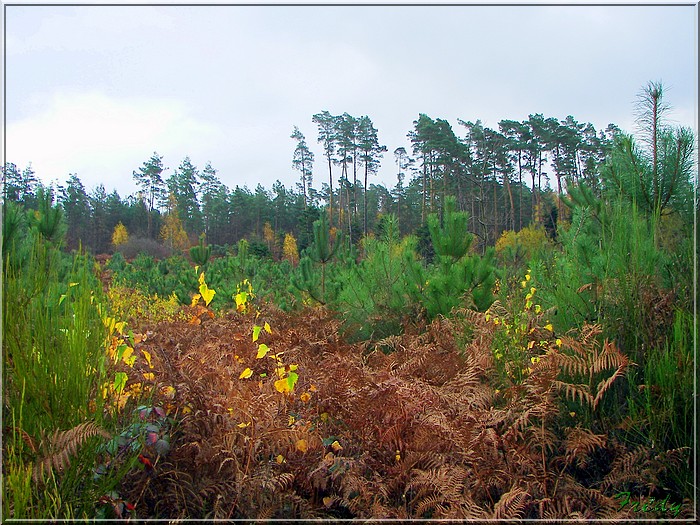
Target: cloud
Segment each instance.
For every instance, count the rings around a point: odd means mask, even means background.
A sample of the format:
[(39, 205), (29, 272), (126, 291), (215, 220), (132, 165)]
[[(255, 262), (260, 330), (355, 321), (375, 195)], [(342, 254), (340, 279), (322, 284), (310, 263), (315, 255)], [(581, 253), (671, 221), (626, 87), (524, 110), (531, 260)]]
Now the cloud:
[[(7, 50), (8, 56), (20, 55), (39, 51), (92, 51), (95, 47), (95, 43), (99, 42), (100, 50), (119, 50), (130, 43), (134, 35), (142, 34), (145, 38), (153, 31), (164, 32), (177, 30), (174, 22), (167, 10), (160, 10), (153, 6), (133, 6), (128, 9), (117, 6), (56, 6), (16, 5), (6, 7), (6, 24), (14, 30), (7, 33)], [(131, 39), (125, 39), (125, 30), (129, 33)]]
[(31, 162), (36, 174), (45, 181), (57, 179), (62, 183), (70, 173), (77, 173), (87, 188), (103, 183), (107, 189), (116, 188), (123, 195), (133, 191), (132, 172), (139, 167), (134, 164), (136, 158), (146, 160), (154, 151), (177, 158), (184, 151), (207, 150), (221, 134), (214, 125), (192, 118), (184, 104), (176, 100), (152, 99), (116, 99), (99, 92), (65, 93), (54, 96), (47, 110), (8, 124), (6, 159), (22, 167)]

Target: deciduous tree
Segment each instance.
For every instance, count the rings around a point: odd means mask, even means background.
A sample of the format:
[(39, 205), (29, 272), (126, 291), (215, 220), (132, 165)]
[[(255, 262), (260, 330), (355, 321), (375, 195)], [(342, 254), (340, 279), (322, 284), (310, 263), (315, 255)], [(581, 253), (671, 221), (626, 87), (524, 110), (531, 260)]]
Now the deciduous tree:
[(112, 244), (115, 248), (119, 246), (128, 242), (129, 236), (127, 229), (120, 221), (114, 228), (111, 240)]
[(184, 229), (181, 221), (178, 215), (177, 206), (177, 201), (175, 195), (171, 192), (169, 196), (167, 212), (160, 233), (161, 237), (166, 245), (171, 249), (182, 250), (188, 247), (189, 242), (187, 234)]

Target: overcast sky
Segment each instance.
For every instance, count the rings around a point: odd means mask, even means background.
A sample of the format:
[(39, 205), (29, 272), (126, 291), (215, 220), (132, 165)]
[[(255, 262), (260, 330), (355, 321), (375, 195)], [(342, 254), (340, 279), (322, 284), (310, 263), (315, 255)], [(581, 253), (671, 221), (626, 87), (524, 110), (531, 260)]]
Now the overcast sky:
[(481, 122), (496, 130), (500, 119), (525, 120), (533, 112), (560, 119), (572, 114), (579, 122), (591, 122), (599, 131), (612, 121), (627, 131), (634, 131), (633, 105), (640, 88), (650, 80), (663, 82), (674, 120), (697, 131), (697, 50), (698, 5), (679, 6), (497, 6), (95, 6), (5, 6), (5, 160), (23, 168), (30, 163), (42, 181), (64, 183), (71, 172), (77, 174), (89, 191), (100, 183), (124, 197), (137, 191), (132, 175), (155, 151), (164, 157), (167, 178), (187, 155), (200, 170), (209, 160), (226, 186), (270, 187), (277, 179), (290, 189), (299, 180), (290, 163), (295, 143), (289, 136), (297, 124), (315, 153), (314, 188), (328, 179), (312, 115), (327, 109), (333, 114), (369, 115), (379, 132), (379, 141), (387, 147), (377, 181), (393, 187), (396, 170), (393, 152), (400, 145), (411, 151), (406, 136), (420, 113), (448, 120), (459, 137), (465, 134), (457, 119)]

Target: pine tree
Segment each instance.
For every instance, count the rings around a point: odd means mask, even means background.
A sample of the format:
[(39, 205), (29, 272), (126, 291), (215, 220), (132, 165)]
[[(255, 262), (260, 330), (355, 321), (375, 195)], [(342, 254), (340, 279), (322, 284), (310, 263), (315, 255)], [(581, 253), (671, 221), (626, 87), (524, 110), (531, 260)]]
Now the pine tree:
[(294, 130), (290, 138), (295, 139), (297, 142), (293, 155), (293, 168), (300, 172), (300, 182), (298, 186), (301, 190), (303, 195), (305, 208), (309, 203), (309, 193), (312, 183), (312, 178), (314, 155), (307, 145), (304, 135), (300, 131), (298, 127), (294, 125)]
[(138, 172), (134, 171), (133, 176), (138, 186), (142, 187), (142, 197), (144, 201), (148, 215), (147, 224), (147, 234), (150, 239), (152, 236), (152, 214), (158, 201), (164, 194), (165, 190), (165, 186), (162, 179), (162, 174), (164, 170), (161, 157), (155, 151), (153, 156), (147, 161), (143, 165)]

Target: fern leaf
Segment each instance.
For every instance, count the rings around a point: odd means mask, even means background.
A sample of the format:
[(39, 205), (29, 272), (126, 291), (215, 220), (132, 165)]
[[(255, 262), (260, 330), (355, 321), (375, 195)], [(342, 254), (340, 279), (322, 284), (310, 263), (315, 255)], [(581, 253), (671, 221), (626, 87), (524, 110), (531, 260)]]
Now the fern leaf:
[(578, 428), (574, 428), (569, 433), (565, 442), (565, 457), (567, 465), (577, 460), (583, 466), (585, 466), (585, 459), (597, 449), (604, 446), (606, 442), (606, 435), (595, 434), (588, 429)]
[(616, 369), (612, 376), (600, 382), (597, 387), (597, 392), (595, 398), (593, 399), (592, 406), (594, 410), (596, 409), (603, 396), (615, 381), (618, 377), (622, 376), (626, 373), (626, 369), (621, 367), (621, 368)]
[(93, 436), (99, 436), (109, 439), (111, 435), (92, 421), (88, 421), (80, 424), (68, 430), (62, 431), (57, 431), (49, 438), (48, 443), (44, 446), (48, 453), (36, 463), (33, 469), (33, 477), (35, 481), (42, 479), (51, 474), (54, 469), (61, 471), (69, 466), (71, 457), (76, 455), (80, 446)]
[(529, 497), (529, 493), (519, 486), (515, 486), (509, 491), (503, 494), (494, 507), (493, 519), (523, 519), (525, 510)]

